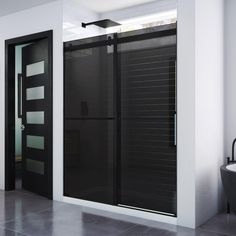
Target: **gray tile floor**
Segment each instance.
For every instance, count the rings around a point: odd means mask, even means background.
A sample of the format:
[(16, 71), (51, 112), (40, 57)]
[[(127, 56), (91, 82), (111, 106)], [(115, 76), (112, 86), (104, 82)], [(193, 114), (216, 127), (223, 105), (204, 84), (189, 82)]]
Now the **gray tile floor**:
[(232, 215), (228, 216), (223, 214), (217, 216), (198, 229), (194, 230), (176, 226), (133, 218), (116, 214), (116, 215), (107, 212), (103, 212), (88, 208), (84, 208), (79, 206), (57, 202), (50, 201), (42, 197), (26, 192), (22, 191), (6, 192), (0, 191), (0, 236), (5, 235), (18, 235), (47, 236), (51, 235), (56, 236), (138, 236), (225, 236), (236, 236), (236, 216)]

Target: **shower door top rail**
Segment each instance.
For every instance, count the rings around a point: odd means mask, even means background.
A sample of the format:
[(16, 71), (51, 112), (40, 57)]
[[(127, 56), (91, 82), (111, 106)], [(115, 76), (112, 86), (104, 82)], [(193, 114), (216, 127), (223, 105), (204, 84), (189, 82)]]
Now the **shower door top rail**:
[[(114, 33), (112, 38), (112, 35), (103, 35), (89, 38), (91, 42), (78, 44), (79, 45), (73, 45), (74, 42), (82, 41), (81, 42), (85, 41), (85, 39), (70, 41), (70, 45), (68, 45), (68, 41), (64, 43), (64, 52), (66, 52), (80, 50), (91, 48), (106, 46), (111, 46), (115, 44), (125, 43), (135, 41), (139, 41), (148, 39), (152, 38), (170, 36), (176, 34), (176, 24), (174, 23), (175, 24), (171, 24), (163, 26), (154, 27), (154, 30), (153, 27), (152, 27), (150, 32), (145, 32), (142, 34), (136, 34), (134, 33), (139, 31), (141, 30), (132, 31), (133, 35), (129, 35), (129, 32), (121, 33)], [(146, 28), (148, 29), (145, 29), (146, 31), (150, 28)]]

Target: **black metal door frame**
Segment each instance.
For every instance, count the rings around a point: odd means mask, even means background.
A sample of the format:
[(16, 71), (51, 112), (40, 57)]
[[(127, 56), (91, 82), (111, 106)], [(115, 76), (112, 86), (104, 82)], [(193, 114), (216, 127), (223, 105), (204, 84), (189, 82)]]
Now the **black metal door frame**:
[(53, 109), (52, 99), (53, 89), (52, 91), (53, 71), (53, 30), (46, 31), (21, 37), (10, 39), (5, 41), (5, 191), (15, 190), (15, 105), (16, 107), (15, 100), (15, 46), (34, 42), (43, 39), (48, 38), (49, 58), (49, 74), (48, 79), (50, 87), (51, 95), (51, 101), (48, 101), (49, 106), (51, 103), (50, 116), (50, 120), (51, 126), (49, 134), (50, 145), (49, 146), (51, 155), (48, 161), (48, 198), (52, 200), (53, 192), (53, 159), (52, 161), (53, 153), (53, 134), (53, 117), (52, 113)]
[[(114, 65), (114, 71), (113, 75), (114, 81), (114, 99), (115, 113), (116, 129), (114, 133), (116, 134), (115, 141), (116, 139), (114, 154), (115, 152), (114, 169), (114, 205), (119, 205), (120, 199), (120, 189), (121, 185), (120, 181), (121, 163), (121, 152), (120, 154), (121, 148), (121, 104), (120, 97), (121, 91), (120, 74), (119, 69), (120, 65), (120, 61), (117, 48), (119, 44), (145, 40), (162, 37), (169, 36), (177, 34), (177, 24), (172, 24), (159, 28), (161, 29), (156, 31), (135, 35), (130, 35), (119, 38), (117, 33), (113, 33), (113, 38), (110, 37), (106, 40), (76, 45), (65, 46), (66, 43), (64, 43), (64, 63), (65, 61), (65, 53), (69, 51), (79, 50), (92, 48), (110, 45), (114, 45), (114, 53), (113, 57)], [(63, 96), (64, 102), (64, 128), (65, 126), (65, 73), (64, 76), (64, 98)], [(64, 145), (65, 147), (65, 129), (63, 129)], [(65, 152), (63, 153), (64, 159), (64, 173), (65, 171)], [(63, 184), (63, 189), (65, 185), (65, 178)], [(176, 105), (177, 103), (177, 95), (176, 97)], [(141, 210), (151, 212), (144, 209)], [(167, 215), (161, 213), (158, 214)], [(177, 86), (177, 80), (176, 83)], [(177, 138), (177, 132), (176, 135)]]

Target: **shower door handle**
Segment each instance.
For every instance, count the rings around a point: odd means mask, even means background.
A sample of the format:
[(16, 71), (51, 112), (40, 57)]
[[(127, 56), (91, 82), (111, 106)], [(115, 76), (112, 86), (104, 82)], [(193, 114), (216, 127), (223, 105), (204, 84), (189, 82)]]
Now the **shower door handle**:
[(175, 111), (174, 116), (174, 146), (178, 145), (177, 144), (177, 116)]
[(176, 84), (177, 78), (177, 60), (175, 60), (175, 105), (174, 120), (174, 146), (177, 146), (177, 112), (176, 114), (177, 106), (177, 82)]

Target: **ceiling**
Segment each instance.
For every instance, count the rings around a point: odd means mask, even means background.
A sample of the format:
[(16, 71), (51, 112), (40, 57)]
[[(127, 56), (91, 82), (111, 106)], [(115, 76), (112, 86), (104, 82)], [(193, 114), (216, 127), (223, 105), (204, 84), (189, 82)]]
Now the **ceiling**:
[[(160, 1), (158, 0), (73, 0), (76, 2), (89, 9), (98, 13), (102, 13), (106, 12), (120, 9), (137, 5), (155, 1)], [(0, 16), (2, 16), (16, 12), (43, 4), (54, 1), (56, 0), (0, 0)]]
[(110, 11), (112, 11), (124, 8), (133, 6), (150, 2), (156, 1), (158, 0), (74, 0), (78, 3), (85, 7), (98, 13), (102, 13)]
[(50, 2), (55, 1), (53, 0), (0, 0), (0, 16), (3, 16), (9, 14), (26, 9), (33, 7)]

